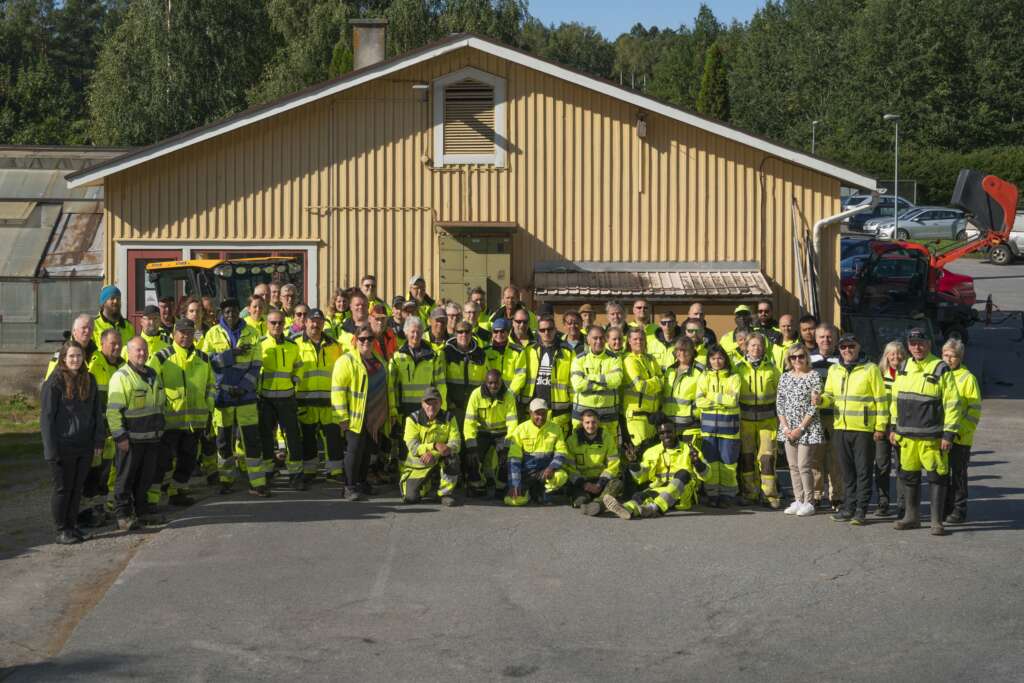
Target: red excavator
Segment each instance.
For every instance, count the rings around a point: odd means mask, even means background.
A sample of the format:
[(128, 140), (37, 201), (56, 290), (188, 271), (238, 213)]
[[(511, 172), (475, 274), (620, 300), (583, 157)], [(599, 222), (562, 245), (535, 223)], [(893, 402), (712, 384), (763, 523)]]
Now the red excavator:
[[(959, 276), (944, 269), (946, 265), (969, 254), (1006, 243), (1012, 230), (1018, 198), (1017, 186), (994, 176), (963, 168), (958, 176), (951, 204), (965, 211), (969, 221), (979, 229), (979, 237), (935, 254), (923, 245), (911, 242), (893, 241), (873, 243), (870, 256), (858, 272), (855, 284), (842, 292), (843, 327), (874, 343), (867, 343), (869, 347), (884, 346), (884, 341), (901, 336), (906, 327), (927, 322), (944, 337), (957, 336), (966, 343), (968, 336), (967, 328), (978, 319), (973, 288), (950, 286), (951, 280)], [(868, 353), (881, 351), (875, 348), (867, 348)]]

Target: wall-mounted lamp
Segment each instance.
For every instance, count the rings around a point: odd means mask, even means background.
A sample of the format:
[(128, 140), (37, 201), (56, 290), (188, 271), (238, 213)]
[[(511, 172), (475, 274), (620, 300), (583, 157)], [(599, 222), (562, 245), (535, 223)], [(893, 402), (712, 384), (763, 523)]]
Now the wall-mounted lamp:
[(430, 85), (425, 83), (416, 83), (412, 85), (413, 92), (416, 100), (423, 103), (428, 102), (429, 98)]
[(646, 137), (647, 131), (647, 124), (646, 119), (644, 114), (638, 114), (636, 122), (636, 132), (638, 137), (642, 139)]

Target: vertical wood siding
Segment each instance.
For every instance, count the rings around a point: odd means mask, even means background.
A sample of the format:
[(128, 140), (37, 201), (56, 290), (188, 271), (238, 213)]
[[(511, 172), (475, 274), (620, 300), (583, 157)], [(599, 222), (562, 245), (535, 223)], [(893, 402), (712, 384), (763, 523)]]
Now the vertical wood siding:
[[(438, 289), (438, 260), (434, 221), (502, 221), (519, 225), (513, 240), (513, 282), (530, 286), (535, 261), (556, 259), (623, 261), (758, 261), (777, 292), (777, 305), (795, 312), (798, 270), (794, 262), (791, 200), (796, 199), (803, 230), (839, 210), (839, 181), (712, 134), (660, 116), (581, 87), (467, 48), (153, 161), (107, 179), (108, 273), (113, 273), (113, 244), (120, 240), (318, 242), (321, 299), (335, 287), (353, 284), (363, 273), (376, 273), (386, 294), (401, 293), (410, 274), (423, 273), (432, 292)], [(469, 65), (507, 79), (508, 152), (506, 168), (467, 166), (433, 169), (431, 104), (415, 100), (412, 87)], [(825, 311), (838, 320), (838, 244), (825, 263)], [(638, 139), (634, 125), (640, 112), (647, 117), (647, 139)]]

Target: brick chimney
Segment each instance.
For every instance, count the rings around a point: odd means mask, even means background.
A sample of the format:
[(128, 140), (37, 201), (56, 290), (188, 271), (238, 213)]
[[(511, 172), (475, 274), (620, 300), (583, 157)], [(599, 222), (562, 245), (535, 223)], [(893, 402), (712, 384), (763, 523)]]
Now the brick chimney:
[(387, 20), (382, 18), (372, 18), (368, 19), (353, 19), (349, 22), (353, 28), (353, 60), (354, 69), (358, 70), (384, 60), (385, 56), (385, 45)]

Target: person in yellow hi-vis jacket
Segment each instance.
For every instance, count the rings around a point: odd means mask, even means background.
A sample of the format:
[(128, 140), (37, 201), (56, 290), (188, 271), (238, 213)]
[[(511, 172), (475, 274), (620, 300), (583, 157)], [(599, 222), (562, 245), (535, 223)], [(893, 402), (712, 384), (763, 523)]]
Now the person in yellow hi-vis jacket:
[(362, 501), (372, 490), (367, 479), (372, 451), (380, 447), (395, 412), (391, 403), (391, 395), (388, 389), (391, 369), (374, 348), (375, 338), (369, 325), (364, 323), (355, 326), (353, 335), (357, 349), (341, 355), (334, 366), (331, 378), (331, 402), (346, 441), (344, 455), (345, 501)]
[(888, 393), (877, 365), (861, 356), (861, 345), (854, 334), (845, 334), (839, 339), (840, 363), (830, 366), (819, 404), (834, 409), (833, 426), (833, 447), (843, 469), (844, 493), (844, 507), (832, 516), (833, 521), (849, 522), (854, 526), (864, 525), (871, 494), (875, 452), (874, 442), (884, 439), (888, 423)]
[(328, 477), (338, 478), (342, 474), (344, 446), (343, 435), (338, 422), (338, 416), (331, 403), (332, 373), (337, 361), (345, 351), (340, 344), (325, 332), (326, 317), (320, 309), (312, 308), (307, 316), (304, 333), (294, 340), (298, 347), (300, 360), (303, 364), (299, 384), (296, 389), (296, 396), (302, 444), (302, 454), (290, 454), (287, 463), (291, 486), (299, 490), (306, 490), (316, 476), (318, 448), (322, 440), (325, 446)]
[(646, 333), (642, 327), (629, 327), (627, 333), (628, 351), (622, 358), (624, 376), (622, 393), (623, 409), (628, 437), (634, 447), (655, 436), (655, 427), (651, 420), (661, 410), (661, 395), (663, 383), (662, 369), (657, 360), (646, 351)]
[(781, 373), (766, 348), (766, 340), (763, 334), (755, 332), (749, 334), (741, 351), (742, 357), (736, 367), (736, 373), (740, 378), (741, 452), (739, 466), (740, 482), (743, 490), (737, 500), (741, 505), (745, 502), (756, 503), (762, 494), (772, 509), (781, 509), (781, 499), (776, 478), (775, 468), (778, 421), (776, 413), (776, 393)]
[(504, 499), (505, 504), (511, 506), (524, 506), (532, 499), (536, 502), (551, 503), (554, 497), (562, 492), (569, 482), (568, 455), (561, 428), (549, 419), (550, 407), (544, 399), (533, 399), (528, 407), (529, 419), (519, 424), (510, 436), (508, 493)]
[[(298, 461), (302, 456), (302, 443), (298, 420), (298, 406), (294, 389), (300, 384), (303, 364), (299, 354), (299, 347), (287, 334), (284, 328), (284, 314), (280, 311), (271, 311), (267, 317), (268, 334), (259, 341), (259, 352), (261, 367), (259, 390), (259, 420), (263, 465), (268, 480), (274, 475), (276, 431), (279, 427), (285, 438), (287, 460)], [(300, 474), (291, 478), (293, 487), (302, 491), (303, 479)]]
[(974, 435), (981, 417), (982, 402), (979, 384), (976, 377), (962, 364), (965, 350), (963, 342), (958, 339), (952, 338), (946, 341), (942, 349), (942, 359), (950, 368), (958, 389), (961, 401), (961, 417), (956, 436), (949, 456), (950, 478), (950, 490), (947, 496), (944, 523), (957, 524), (965, 522), (967, 518), (968, 482), (968, 468)]
[(108, 391), (106, 417), (116, 447), (115, 466), (117, 473), (114, 495), (116, 516), (119, 529), (126, 531), (136, 528), (139, 522), (163, 522), (147, 504), (146, 494), (153, 478), (162, 447), (160, 442), (165, 426), (165, 394), (163, 385), (157, 373), (146, 365), (148, 358), (147, 345), (141, 337), (133, 337), (128, 344), (128, 361), (111, 376)]
[(566, 441), (572, 492), (572, 506), (588, 516), (597, 516), (606, 510), (604, 496), (609, 495), (616, 499), (624, 493), (620, 470), (620, 449), (614, 435), (601, 427), (597, 413), (587, 408), (582, 414), (580, 425), (573, 429)]
[(452, 414), (441, 408), (441, 396), (435, 387), (429, 387), (424, 391), (420, 409), (405, 418), (404, 437), (408, 455), (401, 469), (400, 485), (403, 502), (411, 504), (421, 502), (430, 485), (429, 476), (434, 469), (440, 467), (440, 483), (437, 493), (443, 506), (452, 506), (456, 503), (454, 493), (458, 480), (461, 439), (457, 422)]
[(904, 482), (906, 503), (904, 516), (893, 525), (898, 530), (920, 528), (919, 517), (921, 470), (926, 470), (931, 496), (931, 533), (938, 536), (945, 535), (942, 516), (948, 484), (949, 466), (948, 455), (959, 429), (962, 414), (956, 380), (946, 364), (931, 353), (931, 342), (924, 328), (913, 328), (908, 332), (907, 341), (910, 357), (901, 365), (893, 384), (889, 418), (895, 425), (889, 439), (899, 446), (901, 473)]
[(168, 487), (169, 502), (176, 506), (188, 506), (195, 502), (189, 494), (189, 483), (199, 452), (200, 436), (208, 430), (214, 406), (215, 384), (214, 372), (206, 354), (194, 347), (194, 322), (183, 318), (174, 323), (172, 344), (151, 356), (148, 363), (158, 375), (163, 385), (166, 398), (166, 427), (162, 439), (164, 451), (161, 455), (153, 482), (150, 487), (148, 500), (151, 505), (159, 504), (162, 486), (166, 477), (171, 477)]
[(571, 385), (574, 393), (572, 412), (573, 427), (577, 426), (583, 410), (589, 408), (597, 413), (603, 426), (618, 435), (619, 407), (619, 389), (623, 381), (623, 373), (620, 359), (605, 348), (605, 330), (599, 326), (593, 324), (587, 331), (588, 352), (575, 357), (572, 361), (571, 372)]
[(660, 443), (645, 450), (640, 463), (636, 462), (636, 456), (628, 452), (627, 457), (632, 459), (628, 466), (629, 475), (641, 486), (647, 485), (623, 505), (614, 496), (606, 495), (603, 500), (608, 509), (624, 520), (636, 518), (649, 518), (663, 515), (673, 509), (689, 510), (696, 500), (698, 484), (710, 471), (708, 465), (700, 459), (698, 452), (679, 436), (671, 420), (663, 417), (656, 427)]
[(721, 346), (713, 345), (708, 350), (708, 368), (697, 382), (696, 405), (700, 412), (701, 422), (701, 451), (710, 468), (704, 479), (704, 486), (708, 499), (708, 506), (726, 508), (738, 492), (736, 470), (740, 452), (740, 419), (739, 396), (741, 388), (741, 379), (732, 370), (729, 354)]
[(257, 393), (261, 364), (259, 341), (255, 328), (249, 326), (241, 319), (238, 299), (226, 298), (220, 304), (221, 316), (217, 324), (209, 329), (203, 337), (202, 349), (209, 357), (215, 374), (216, 384), (215, 404), (212, 425), (216, 433), (221, 494), (230, 493), (234, 480), (236, 430), (243, 445), (245, 466), (252, 494), (262, 497), (270, 497), (262, 461), (257, 400)]
[(675, 347), (675, 363), (666, 370), (662, 393), (662, 413), (674, 423), (677, 432), (691, 445), (700, 451), (700, 431), (699, 412), (695, 406), (697, 382), (706, 368), (696, 360), (696, 345), (692, 339), (685, 337), (678, 340)]
[(463, 454), (463, 466), (467, 476), (467, 495), (477, 495), (490, 486), (495, 486), (495, 495), (503, 498), (507, 479), (508, 436), (518, 423), (516, 418), (517, 410), (515, 397), (502, 380), (501, 370), (492, 368), (487, 371), (483, 384), (471, 393), (467, 404), (463, 428), (464, 447)]

